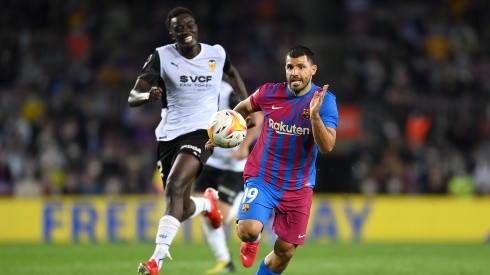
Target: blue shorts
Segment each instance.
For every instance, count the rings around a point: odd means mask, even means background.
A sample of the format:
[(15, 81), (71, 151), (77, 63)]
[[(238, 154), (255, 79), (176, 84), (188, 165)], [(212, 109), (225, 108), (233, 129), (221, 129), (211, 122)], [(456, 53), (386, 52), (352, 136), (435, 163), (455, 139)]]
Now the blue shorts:
[(251, 219), (260, 221), (263, 225), (267, 223), (271, 214), (274, 214), (272, 229), (279, 238), (290, 243), (300, 245), (304, 244), (306, 237), (306, 232), (311, 209), (313, 192), (312, 188), (305, 188), (293, 191), (279, 190), (258, 178), (249, 178), (245, 184), (244, 194), (240, 204), (237, 220)]

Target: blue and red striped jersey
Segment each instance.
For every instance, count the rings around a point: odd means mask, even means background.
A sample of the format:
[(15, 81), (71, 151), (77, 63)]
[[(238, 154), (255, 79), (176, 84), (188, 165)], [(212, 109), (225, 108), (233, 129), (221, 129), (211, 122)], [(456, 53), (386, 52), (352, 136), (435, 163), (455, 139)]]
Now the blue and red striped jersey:
[[(251, 177), (257, 177), (269, 184), (273, 184), (277, 190), (297, 190), (303, 188), (313, 188), (315, 184), (316, 172), (316, 160), (318, 153), (318, 148), (314, 141), (309, 114), (309, 105), (316, 89), (321, 92), (322, 88), (313, 84), (309, 92), (299, 97), (290, 92), (285, 82), (283, 83), (268, 83), (258, 88), (250, 98), (253, 110), (264, 112), (264, 122), (262, 126), (261, 133), (247, 161), (244, 172), (244, 179), (246, 180)], [(326, 126), (336, 129), (338, 122), (338, 113), (335, 95), (329, 91), (325, 95), (320, 111), (320, 115)]]

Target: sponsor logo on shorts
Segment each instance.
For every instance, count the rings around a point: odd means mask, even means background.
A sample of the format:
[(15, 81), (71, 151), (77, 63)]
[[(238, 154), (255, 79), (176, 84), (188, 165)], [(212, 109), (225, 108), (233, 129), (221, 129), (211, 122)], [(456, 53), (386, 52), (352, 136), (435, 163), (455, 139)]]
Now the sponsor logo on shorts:
[(248, 212), (250, 208), (250, 204), (243, 204), (242, 207), (241, 211), (244, 212)]
[(184, 145), (179, 149), (183, 150), (181, 149), (185, 149), (187, 148), (193, 150), (195, 155), (199, 156), (201, 153), (201, 149), (198, 147), (191, 145)]

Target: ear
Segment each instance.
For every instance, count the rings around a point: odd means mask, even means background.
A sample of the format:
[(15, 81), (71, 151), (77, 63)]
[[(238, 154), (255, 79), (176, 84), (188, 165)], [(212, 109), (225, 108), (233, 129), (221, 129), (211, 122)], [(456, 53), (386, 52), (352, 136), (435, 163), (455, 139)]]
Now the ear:
[(312, 65), (311, 68), (311, 75), (315, 75), (317, 71), (318, 67), (317, 69), (317, 65)]

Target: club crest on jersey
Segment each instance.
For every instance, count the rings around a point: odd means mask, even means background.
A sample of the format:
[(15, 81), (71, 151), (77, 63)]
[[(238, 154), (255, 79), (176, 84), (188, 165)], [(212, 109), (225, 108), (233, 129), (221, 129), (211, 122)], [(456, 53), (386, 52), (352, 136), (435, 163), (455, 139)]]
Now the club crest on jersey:
[(216, 68), (216, 61), (212, 59), (208, 61), (208, 68), (211, 70), (209, 71), (214, 71)]
[(310, 112), (309, 108), (306, 108), (302, 110), (302, 117), (309, 120), (310, 118)]
[(242, 212), (248, 212), (250, 208), (250, 204), (243, 204), (243, 205), (241, 209)]

